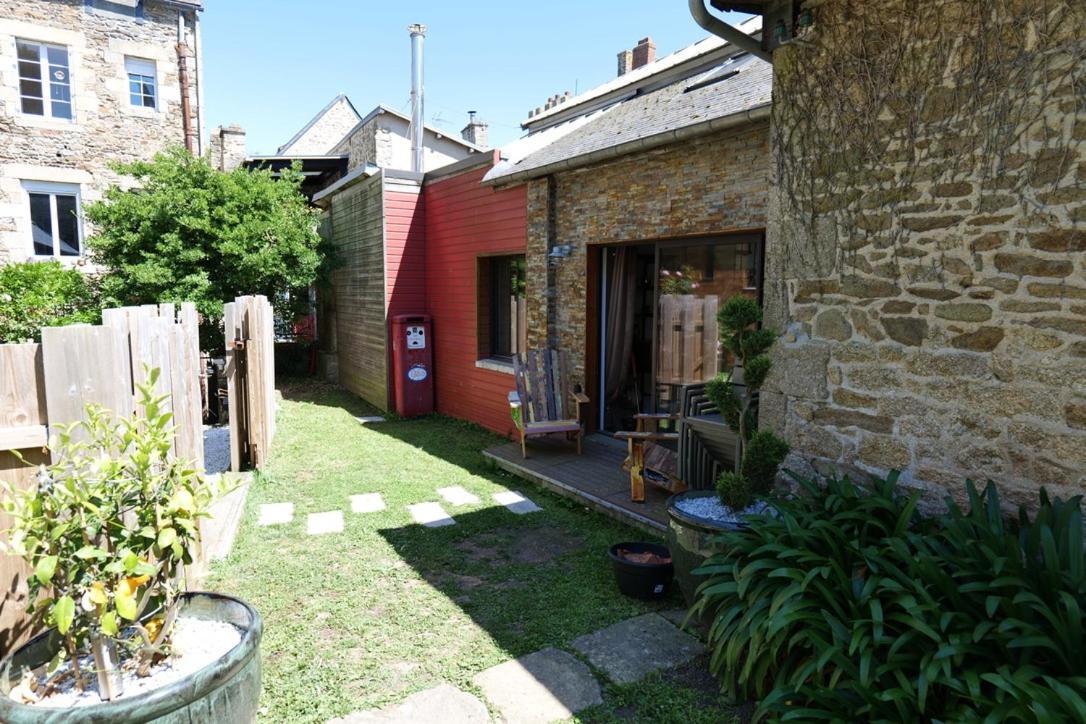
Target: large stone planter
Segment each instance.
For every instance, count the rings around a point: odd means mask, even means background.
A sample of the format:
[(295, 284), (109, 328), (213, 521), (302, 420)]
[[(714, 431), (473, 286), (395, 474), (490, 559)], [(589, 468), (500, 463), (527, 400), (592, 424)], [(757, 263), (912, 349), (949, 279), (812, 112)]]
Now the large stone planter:
[(678, 509), (675, 504), (680, 500), (692, 498), (715, 497), (717, 491), (695, 490), (673, 495), (668, 501), (667, 508), (669, 516), (669, 522), (667, 536), (674, 568), (674, 575), (688, 607), (693, 605), (696, 599), (696, 590), (702, 579), (692, 572), (705, 563), (709, 556), (720, 550), (712, 541), (714, 537), (727, 530), (734, 530), (743, 526), (739, 523), (723, 523), (691, 515)]
[(7, 695), (19, 681), (25, 667), (35, 667), (48, 662), (60, 647), (59, 638), (54, 631), (37, 637), (0, 663), (0, 721), (10, 724), (141, 724), (149, 721), (158, 724), (190, 724), (194, 722), (215, 722), (246, 723), (255, 721), (261, 689), (261, 666), (259, 648), (263, 626), (260, 616), (252, 607), (240, 600), (219, 594), (194, 592), (182, 595), (181, 609), (184, 616), (232, 623), (242, 630), (241, 642), (216, 662), (179, 681), (149, 692), (100, 704), (66, 709), (29, 706), (12, 701)]

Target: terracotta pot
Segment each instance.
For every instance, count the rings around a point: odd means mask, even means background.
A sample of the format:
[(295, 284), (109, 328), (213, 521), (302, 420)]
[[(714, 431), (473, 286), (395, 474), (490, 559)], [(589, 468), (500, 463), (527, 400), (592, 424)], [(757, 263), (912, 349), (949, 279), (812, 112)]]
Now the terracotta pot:
[(241, 630), (241, 641), (221, 659), (184, 678), (152, 691), (99, 704), (64, 709), (25, 705), (12, 701), (7, 694), (19, 683), (25, 668), (39, 666), (48, 662), (61, 647), (60, 637), (54, 631), (38, 636), (0, 663), (0, 721), (10, 724), (141, 724), (149, 721), (158, 724), (189, 724), (194, 721), (243, 723), (255, 721), (261, 690), (261, 664), (259, 650), (263, 629), (262, 619), (255, 609), (239, 599), (214, 593), (192, 592), (181, 596), (181, 614), (188, 617), (232, 623)]

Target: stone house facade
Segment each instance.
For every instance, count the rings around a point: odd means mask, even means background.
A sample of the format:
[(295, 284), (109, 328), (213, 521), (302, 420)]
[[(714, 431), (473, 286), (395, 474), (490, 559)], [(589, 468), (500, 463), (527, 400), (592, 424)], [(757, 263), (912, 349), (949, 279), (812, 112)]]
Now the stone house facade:
[[(983, 13), (963, 13), (964, 4), (944, 1), (906, 7), (900, 0), (822, 3), (804, 41), (776, 49), (772, 193), (766, 257), (767, 320), (783, 333), (762, 405), (762, 422), (784, 432), (795, 452), (792, 465), (878, 473), (899, 468), (905, 482), (929, 491), (932, 502), (949, 493), (962, 498), (965, 479), (997, 481), (1010, 504), (1034, 501), (1039, 485), (1065, 497), (1086, 491), (1086, 103), (1080, 86), (1086, 69), (1086, 5), (1060, 2), (1043, 12), (1035, 4), (997, 0)], [(892, 76), (892, 51), (916, 52), (918, 75)], [(875, 33), (887, 54), (863, 58), (857, 43)], [(882, 87), (877, 95), (852, 82), (861, 73)]]
[(105, 2), (101, 0), (0, 0), (0, 262), (50, 258), (79, 263), (86, 234), (81, 217), (82, 204), (99, 198), (108, 187), (120, 180), (107, 164), (143, 159), (170, 145), (188, 145), (193, 153), (203, 153), (202, 64), (200, 49), (200, 16), (203, 0), (141, 0), (137, 2)]

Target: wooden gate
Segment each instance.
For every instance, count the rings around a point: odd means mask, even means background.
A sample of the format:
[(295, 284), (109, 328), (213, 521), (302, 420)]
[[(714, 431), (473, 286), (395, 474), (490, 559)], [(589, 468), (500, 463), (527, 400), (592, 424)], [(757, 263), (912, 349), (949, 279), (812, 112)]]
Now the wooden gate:
[(275, 431), (275, 390), (273, 309), (265, 296), (242, 296), (225, 305), (224, 314), (226, 361), (231, 447), (231, 468), (235, 473), (250, 467), (259, 468), (265, 465)]

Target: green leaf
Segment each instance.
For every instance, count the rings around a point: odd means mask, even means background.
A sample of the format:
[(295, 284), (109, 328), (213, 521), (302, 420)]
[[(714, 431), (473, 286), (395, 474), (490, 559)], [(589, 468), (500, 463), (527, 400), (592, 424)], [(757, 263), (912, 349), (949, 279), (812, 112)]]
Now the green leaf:
[(74, 619), (75, 611), (75, 601), (69, 596), (62, 596), (53, 604), (52, 613), (54, 624), (61, 635), (65, 635), (69, 630)]
[(48, 585), (54, 576), (59, 558), (54, 555), (52, 556), (47, 556), (39, 560), (35, 566), (35, 577), (44, 585)]
[(106, 559), (108, 556), (107, 552), (95, 546), (89, 545), (85, 546), (75, 553), (75, 557), (86, 560), (91, 559), (102, 560)]
[(119, 629), (119, 623), (117, 613), (113, 611), (108, 611), (100, 618), (100, 625), (102, 632), (109, 636), (117, 636)]
[(176, 530), (172, 527), (168, 527), (161, 530), (158, 535), (157, 542), (160, 549), (165, 549), (173, 545), (177, 538)]
[(134, 596), (128, 595), (118, 592), (114, 599), (117, 612), (122, 618), (132, 621), (136, 620), (138, 613), (138, 605)]

